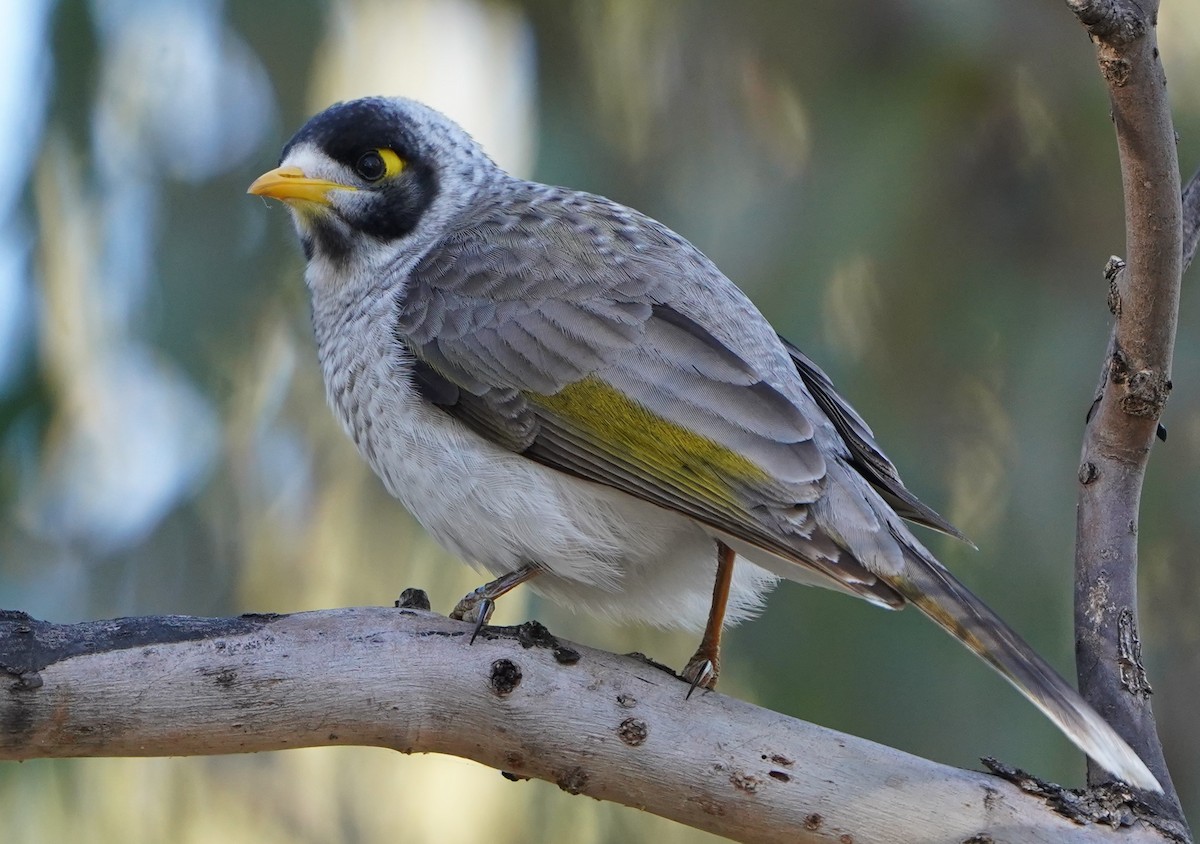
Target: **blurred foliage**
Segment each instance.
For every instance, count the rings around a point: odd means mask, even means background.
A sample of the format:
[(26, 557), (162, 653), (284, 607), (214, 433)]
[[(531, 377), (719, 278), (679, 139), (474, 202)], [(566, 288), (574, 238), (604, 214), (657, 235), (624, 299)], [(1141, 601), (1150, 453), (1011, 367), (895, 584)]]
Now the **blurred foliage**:
[[(914, 489), (960, 525), (981, 550), (934, 539), (941, 557), (1070, 677), (1074, 477), (1082, 426), (1109, 327), (1101, 266), (1122, 248), (1122, 208), (1115, 148), (1091, 45), (1063, 3), (931, 0), (574, 2), (555, 0), (94, 0), (8, 0), (0, 49), (0, 365), (0, 605), (61, 622), (126, 614), (270, 612), (389, 601), (406, 585), (423, 586), (446, 609), (480, 577), (433, 545), (364, 468), (326, 410), (310, 334), (299, 252), (282, 209), (246, 198), (244, 190), (306, 117), (336, 99), (379, 93), (412, 95), (450, 112), (517, 173), (606, 194), (648, 212), (692, 239), (753, 296), (777, 327), (819, 359), (876, 430)], [(339, 748), (215, 759), (62, 761), (0, 766), (0, 807), (7, 842), (274, 841), (698, 841), (709, 837), (631, 810), (568, 797), (545, 783), (517, 783), (465, 761)], [(823, 591), (781, 586), (762, 619), (730, 633), (724, 692), (963, 767), (986, 753), (1067, 783), (1081, 780), (1079, 755), (1016, 693), (915, 612), (892, 615)], [(1141, 521), (1143, 634), (1166, 752), (1187, 809), (1200, 810), (1200, 734), (1192, 708), (1200, 693), (1200, 519), (1200, 313), (1185, 295), (1165, 443), (1156, 445)], [(1165, 0), (1159, 27), (1187, 177), (1200, 156), (1200, 2)], [(682, 664), (694, 645), (692, 635), (616, 627), (566, 613), (519, 592), (501, 602), (498, 623), (536, 616), (567, 637)]]

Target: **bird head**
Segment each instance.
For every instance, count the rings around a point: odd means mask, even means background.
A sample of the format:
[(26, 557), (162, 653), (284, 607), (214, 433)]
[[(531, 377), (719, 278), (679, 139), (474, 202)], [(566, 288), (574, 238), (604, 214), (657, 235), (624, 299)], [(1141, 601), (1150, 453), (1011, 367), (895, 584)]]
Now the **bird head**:
[(478, 187), (497, 168), (466, 131), (440, 113), (410, 99), (366, 98), (337, 104), (311, 118), (284, 147), (278, 167), (257, 178), (247, 190), (250, 194), (279, 199), (287, 205), (309, 262), (308, 282), (315, 292), (326, 286), (341, 288), (353, 280), (378, 282), (382, 274), (405, 271), (445, 231), (448, 221), (472, 199)]

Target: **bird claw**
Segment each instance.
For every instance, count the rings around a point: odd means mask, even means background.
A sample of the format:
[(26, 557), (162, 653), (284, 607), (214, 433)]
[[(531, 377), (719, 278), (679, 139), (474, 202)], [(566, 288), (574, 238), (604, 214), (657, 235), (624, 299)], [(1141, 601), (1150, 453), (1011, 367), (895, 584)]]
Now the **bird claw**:
[(495, 609), (495, 600), (541, 572), (542, 568), (532, 563), (528, 563), (517, 569), (506, 573), (469, 593), (460, 600), (449, 617), (455, 620), (461, 620), (476, 623), (470, 640), (472, 644), (480, 632), (490, 619)]
[(715, 688), (719, 671), (717, 664), (714, 660), (698, 653), (689, 662), (682, 672), (683, 679), (689, 682), (690, 686), (685, 699), (690, 699), (691, 695), (698, 687), (709, 691)]
[(468, 594), (461, 599), (450, 614), (450, 619), (474, 622), (475, 626), (470, 639), (472, 645), (482, 629), (489, 621), (495, 609), (495, 601), (483, 593), (484, 586)]
[(475, 625), (468, 644), (473, 644), (476, 638), (490, 619), (495, 609), (495, 601), (489, 598), (484, 598), (478, 604), (474, 612), (467, 615), (475, 618), (468, 617), (463, 620), (475, 620)]

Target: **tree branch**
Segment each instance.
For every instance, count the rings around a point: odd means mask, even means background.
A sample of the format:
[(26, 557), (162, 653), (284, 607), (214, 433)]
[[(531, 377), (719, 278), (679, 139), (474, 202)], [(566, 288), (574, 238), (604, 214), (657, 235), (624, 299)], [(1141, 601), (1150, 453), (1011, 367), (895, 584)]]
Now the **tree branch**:
[[(1117, 0), (1067, 0), (1096, 43), (1098, 64), (1109, 90), (1121, 165), (1126, 224), (1126, 262), (1109, 262), (1110, 304), (1116, 320), (1104, 364), (1101, 389), (1091, 412), (1083, 443), (1078, 490), (1075, 609), (1077, 670), (1081, 693), (1131, 744), (1165, 788), (1160, 810), (1183, 823), (1182, 811), (1162, 753), (1149, 700), (1151, 689), (1142, 666), (1136, 611), (1137, 531), (1140, 496), (1150, 448), (1168, 395), (1183, 261), (1180, 183), (1175, 137), (1156, 40), (1157, 0), (1139, 4)], [(1101, 783), (1108, 775), (1089, 762), (1088, 782)]]
[[(33, 620), (22, 613), (0, 613), (0, 665), (12, 680), (0, 694), (0, 760), (41, 757), (186, 755), (249, 752), (318, 745), (366, 745), (463, 756), (503, 770), (511, 778), (535, 777), (555, 783), (564, 791), (622, 803), (743, 841), (770, 842), (1021, 840), (1030, 842), (1163, 841), (1161, 835), (1135, 816), (1129, 792), (1109, 792), (1108, 802), (1085, 807), (1080, 796), (1054, 787), (1038, 796), (995, 776), (952, 768), (774, 713), (712, 692), (684, 699), (686, 684), (660, 665), (559, 642), (535, 622), (516, 628), (487, 628), (473, 647), (466, 644), (472, 626), (413, 609), (356, 608), (289, 615), (210, 619), (171, 616), (58, 625)], [(1007, 773), (1035, 793), (1040, 786), (1025, 774)]]

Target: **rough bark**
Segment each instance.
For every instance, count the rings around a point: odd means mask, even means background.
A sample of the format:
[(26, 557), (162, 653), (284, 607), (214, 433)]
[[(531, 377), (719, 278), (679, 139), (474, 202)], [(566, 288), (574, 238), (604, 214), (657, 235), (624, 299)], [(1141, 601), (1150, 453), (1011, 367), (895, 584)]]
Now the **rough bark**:
[[(1176, 143), (1156, 37), (1157, 1), (1137, 4), (1121, 0), (1067, 0), (1096, 45), (1099, 68), (1109, 91), (1121, 167), (1126, 223), (1126, 260), (1111, 259), (1105, 274), (1110, 286), (1108, 301), (1116, 320), (1104, 361), (1100, 388), (1088, 419), (1080, 462), (1077, 519), (1075, 614), (1077, 670), (1081, 693), (1123, 736), (1150, 767), (1167, 793), (1155, 803), (1161, 811), (1183, 823), (1182, 811), (1162, 753), (1150, 701), (1151, 688), (1142, 665), (1136, 600), (1138, 510), (1148, 457), (1171, 386), (1171, 368), (1184, 257), (1182, 212)], [(1107, 776), (1089, 762), (1089, 783), (1099, 783)], [(1196, 226), (1192, 219), (1188, 235), (1194, 252)], [(1194, 210), (1195, 188), (1189, 188), (1188, 206)]]

